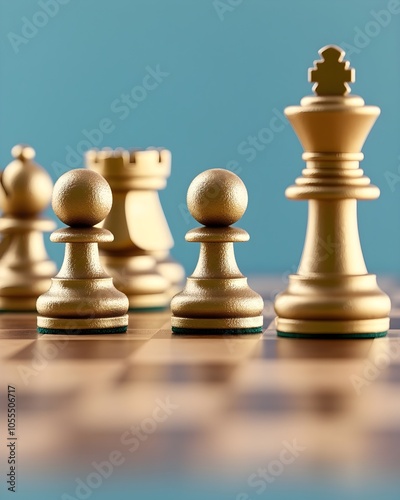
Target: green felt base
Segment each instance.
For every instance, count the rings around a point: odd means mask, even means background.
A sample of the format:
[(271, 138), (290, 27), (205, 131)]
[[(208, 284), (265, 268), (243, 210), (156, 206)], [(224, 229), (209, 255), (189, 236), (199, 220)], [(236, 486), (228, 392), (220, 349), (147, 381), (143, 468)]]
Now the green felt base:
[(295, 338), (318, 339), (364, 339), (379, 338), (387, 336), (387, 332), (380, 332), (355, 334), (331, 334), (333, 333), (325, 334), (322, 333), (318, 334), (298, 333), (294, 333), (277, 331), (277, 335), (280, 337), (289, 338)]
[(168, 306), (160, 306), (162, 307), (158, 307), (140, 308), (129, 308), (128, 312), (133, 313), (139, 313), (144, 312), (142, 313), (153, 312), (163, 311), (167, 310)]
[(127, 330), (127, 326), (123, 326), (119, 327), (110, 328), (86, 329), (60, 329), (37, 327), (38, 333), (43, 334), (53, 334), (76, 335), (84, 335), (107, 334), (114, 334), (125, 333)]
[(182, 335), (186, 334), (193, 335), (234, 335), (249, 334), (262, 333), (262, 327), (249, 328), (225, 329), (196, 329), (186, 328), (172, 327), (172, 332), (176, 334)]

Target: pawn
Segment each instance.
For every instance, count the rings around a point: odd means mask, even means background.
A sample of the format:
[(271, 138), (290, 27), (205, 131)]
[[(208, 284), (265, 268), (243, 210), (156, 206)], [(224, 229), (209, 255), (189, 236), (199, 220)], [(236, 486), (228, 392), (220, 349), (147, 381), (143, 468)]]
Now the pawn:
[(55, 227), (55, 223), (51, 220), (40, 217), (40, 214), (50, 203), (53, 184), (47, 172), (33, 161), (35, 154), (34, 149), (28, 146), (18, 145), (12, 149), (13, 161), (0, 174), (0, 208), (3, 213), (0, 219), (0, 232), (2, 236), (0, 243), (0, 311), (34, 311), (37, 298), (50, 287), (50, 279), (56, 272), (56, 264), (49, 259), (44, 245), (43, 232), (52, 231)]
[(205, 226), (190, 230), (186, 235), (186, 241), (201, 243), (199, 261), (193, 273), (187, 280), (186, 287), (172, 299), (171, 306), (172, 314), (171, 323), (173, 332), (180, 334), (229, 334), (258, 333), (262, 331), (263, 319), (263, 298), (247, 285), (247, 278), (242, 275), (235, 260), (233, 243), (249, 241), (249, 234), (242, 229), (230, 226), (242, 217), (247, 207), (248, 198), (246, 187), (240, 178), (230, 171), (219, 169), (212, 169), (203, 172), (193, 180), (188, 190), (187, 199), (189, 211), (196, 220)]
[(129, 303), (126, 296), (114, 287), (112, 279), (105, 272), (100, 263), (97, 244), (114, 240), (112, 233), (105, 229), (93, 227), (104, 219), (110, 211), (112, 204), (112, 195), (110, 187), (104, 178), (95, 172), (84, 169), (76, 169), (66, 173), (55, 183), (52, 201), (53, 210), (60, 220), (71, 227), (60, 229), (52, 233), (50, 240), (66, 244), (64, 262), (59, 272), (52, 282), (50, 289), (37, 299), (37, 325), (39, 333), (67, 333), (71, 334), (100, 333), (122, 333), (127, 330), (128, 320), (127, 312)]

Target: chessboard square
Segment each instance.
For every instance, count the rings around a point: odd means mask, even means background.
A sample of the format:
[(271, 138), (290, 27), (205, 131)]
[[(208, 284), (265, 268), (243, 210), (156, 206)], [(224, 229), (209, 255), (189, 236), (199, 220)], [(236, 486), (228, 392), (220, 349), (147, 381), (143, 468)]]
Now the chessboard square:
[(186, 363), (172, 362), (171, 364), (134, 361), (131, 365), (128, 366), (121, 377), (120, 382), (124, 384), (129, 383), (148, 382), (176, 384), (191, 384), (196, 383), (217, 385), (218, 384), (227, 383), (232, 376), (236, 368), (235, 364), (220, 362), (201, 362), (192, 364)]
[(393, 310), (392, 312), (392, 316), (390, 320), (390, 329), (393, 330), (400, 330), (400, 315), (393, 316)]
[(31, 313), (13, 313), (5, 312), (0, 314), (0, 329), (14, 330), (29, 329), (36, 329), (36, 315)]
[(19, 329), (21, 330), (13, 329), (0, 329), (0, 340), (13, 339), (30, 339), (35, 340), (37, 337), (37, 331), (32, 329)]
[(147, 313), (129, 313), (129, 325), (128, 329), (157, 329), (170, 328), (170, 314), (166, 315), (165, 312), (149, 312)]
[(21, 351), (15, 355), (14, 359), (22, 360), (42, 358), (53, 360), (93, 360), (116, 359), (121, 360), (129, 357), (145, 343), (145, 340), (128, 339), (124, 340), (106, 340), (100, 339), (77, 340), (63, 337), (64, 339), (53, 338), (36, 342)]
[(146, 343), (137, 351), (131, 356), (132, 360), (143, 362), (159, 362), (163, 363), (174, 362), (197, 363), (206, 361), (209, 362), (236, 362), (247, 357), (251, 356), (253, 350), (259, 340), (259, 336), (248, 338), (241, 338), (239, 339), (230, 337), (224, 338), (189, 338), (173, 337), (169, 339), (154, 339), (150, 342)]
[(222, 410), (225, 402), (220, 386), (212, 387), (195, 383), (190, 386), (168, 384), (164, 383), (160, 384), (151, 383), (132, 383), (114, 386), (111, 391), (102, 391), (82, 392), (79, 400), (77, 400), (75, 418), (80, 428), (90, 433), (105, 433), (117, 431), (121, 433), (128, 430), (153, 415), (157, 407), (167, 408), (168, 417), (160, 423), (160, 428), (177, 428), (190, 426), (195, 428), (213, 424), (213, 416)]
[(400, 363), (391, 363), (387, 370), (385, 370), (383, 375), (385, 380), (389, 383), (394, 384), (399, 384), (400, 382)]
[[(2, 343), (0, 351), (0, 359), (6, 360), (12, 357), (22, 350), (31, 345), (36, 341), (32, 339), (27, 339), (23, 340), (19, 338), (18, 339), (8, 338), (7, 342)], [(2, 338), (0, 332), (0, 340)]]
[(264, 332), (264, 333), (260, 341), (254, 350), (253, 356), (256, 358), (265, 359), (277, 359), (277, 339), (276, 332)]

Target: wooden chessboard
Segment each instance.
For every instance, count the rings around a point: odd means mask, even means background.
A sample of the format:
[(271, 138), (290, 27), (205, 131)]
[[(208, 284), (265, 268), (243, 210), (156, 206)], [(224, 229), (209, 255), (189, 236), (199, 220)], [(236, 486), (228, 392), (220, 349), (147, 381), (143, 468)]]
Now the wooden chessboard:
[[(184, 337), (171, 335), (168, 312), (131, 314), (128, 334), (79, 336), (36, 335), (34, 314), (4, 314), (0, 316), (1, 402), (0, 426), (3, 436), (0, 446), (0, 460), (3, 471), (6, 463), (6, 406), (8, 386), (15, 387), (17, 399), (17, 423), (19, 480), (28, 482), (31, 477), (64, 475), (65, 483), (54, 485), (56, 498), (62, 498), (63, 492), (73, 495), (76, 477), (84, 478), (93, 470), (92, 461), (106, 461), (112, 451), (120, 453), (123, 463), (113, 468), (128, 479), (138, 473), (142, 480), (146, 473), (160, 477), (173, 471), (191, 477), (223, 478), (231, 487), (230, 499), (263, 498), (262, 485), (253, 478), (260, 467), (267, 467), (273, 478), (267, 489), (299, 480), (333, 478), (360, 480), (366, 489), (364, 499), (371, 488), (370, 481), (384, 479), (386, 485), (397, 481), (400, 459), (400, 283), (394, 279), (380, 279), (380, 285), (393, 299), (391, 330), (386, 338), (371, 340), (309, 340), (277, 338), (273, 326), (272, 301), (275, 293), (286, 285), (281, 278), (260, 277), (249, 281), (265, 298), (265, 330), (263, 334), (219, 337)], [(292, 450), (286, 453), (286, 463), (279, 465), (285, 447)], [(104, 498), (100, 487), (94, 498)]]

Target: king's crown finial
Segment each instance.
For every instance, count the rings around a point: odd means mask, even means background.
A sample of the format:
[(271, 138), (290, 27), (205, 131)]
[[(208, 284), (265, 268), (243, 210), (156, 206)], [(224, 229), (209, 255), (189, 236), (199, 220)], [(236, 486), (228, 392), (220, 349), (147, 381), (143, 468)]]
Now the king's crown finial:
[(319, 96), (344, 96), (351, 92), (349, 84), (355, 82), (355, 70), (350, 67), (350, 63), (344, 60), (345, 51), (338, 47), (333, 45), (329, 45), (319, 50), (319, 53), (322, 59), (314, 62), (314, 67), (309, 69), (308, 77), (310, 82), (314, 82), (313, 91)]

